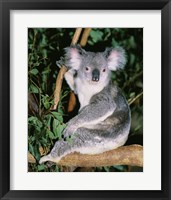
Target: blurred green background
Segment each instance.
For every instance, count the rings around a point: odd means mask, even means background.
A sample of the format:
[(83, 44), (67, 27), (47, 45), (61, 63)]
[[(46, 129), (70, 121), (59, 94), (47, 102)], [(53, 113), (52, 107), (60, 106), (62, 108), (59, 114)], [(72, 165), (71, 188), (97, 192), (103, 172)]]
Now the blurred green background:
[[(29, 156), (28, 171), (35, 172), (57, 172), (66, 171), (66, 169), (57, 166), (53, 164), (45, 164), (39, 165), (38, 161), (42, 155), (46, 155), (53, 147), (54, 143), (59, 139), (67, 121), (76, 114), (77, 110), (71, 116), (67, 112), (67, 104), (70, 90), (64, 79), (62, 87), (61, 97), (57, 109), (52, 111), (50, 108), (53, 103), (53, 96), (56, 80), (59, 70), (55, 63), (64, 53), (63, 48), (70, 46), (75, 29), (55, 28), (29, 28), (28, 31), (28, 154)], [(121, 46), (126, 50), (127, 56), (127, 63), (124, 70), (115, 72), (112, 73), (112, 81), (121, 88), (130, 105), (132, 118), (131, 131), (126, 145), (131, 144), (139, 144), (143, 145), (143, 65), (143, 28), (108, 28), (98, 29), (96, 28), (91, 30), (87, 43), (84, 49), (88, 51), (92, 51), (97, 52), (104, 51), (106, 47), (112, 47)], [(141, 170), (143, 169), (132, 170), (129, 166), (110, 166), (106, 167), (92, 168), (91, 171), (100, 172), (98, 171), (109, 172), (123, 172)], [(77, 169), (74, 171), (81, 171), (81, 169)], [(77, 109), (79, 105), (77, 102)]]

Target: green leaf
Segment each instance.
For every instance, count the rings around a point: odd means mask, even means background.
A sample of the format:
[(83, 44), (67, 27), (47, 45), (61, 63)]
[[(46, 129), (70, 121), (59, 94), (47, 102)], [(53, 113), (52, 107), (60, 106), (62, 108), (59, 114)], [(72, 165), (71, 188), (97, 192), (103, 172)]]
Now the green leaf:
[(63, 115), (62, 117), (61, 113), (55, 112), (51, 112), (54, 117), (60, 122), (63, 122)]
[(62, 132), (64, 130), (65, 126), (60, 124), (59, 124), (57, 128), (57, 134), (58, 138), (61, 138)]
[(136, 47), (136, 45), (134, 36), (131, 36), (129, 40), (130, 45), (134, 50)]
[(39, 91), (37, 87), (35, 85), (31, 84), (29, 88), (29, 91), (33, 93), (39, 93)]
[(63, 118), (62, 115), (58, 115), (57, 118), (60, 122), (63, 122)]
[(46, 70), (42, 71), (42, 75), (44, 74), (48, 74), (52, 71), (51, 70), (48, 65), (48, 68)]
[(34, 149), (35, 149), (35, 156), (36, 160), (39, 160), (41, 156), (40, 157), (39, 146), (37, 144)]
[(46, 131), (49, 137), (49, 138), (54, 139), (55, 139), (55, 137), (53, 133), (54, 132), (51, 132), (48, 128), (47, 131)]
[(120, 165), (114, 165), (116, 166), (112, 166), (119, 171), (124, 171), (125, 167), (126, 166)]
[(28, 118), (28, 122), (32, 122), (35, 123), (37, 121), (37, 117), (32, 116)]
[(57, 118), (59, 114), (60, 115), (62, 115), (57, 112), (53, 111), (51, 112), (53, 117)]
[(50, 107), (50, 103), (47, 101), (46, 100), (43, 104), (46, 109), (49, 109)]
[(42, 102), (45, 108), (48, 109), (50, 108), (49, 96), (47, 95), (42, 95)]
[(130, 54), (130, 62), (129, 60), (130, 65), (133, 65), (135, 61), (135, 55), (134, 54)]
[(108, 169), (111, 167), (107, 167), (105, 166), (104, 168), (106, 172), (107, 172), (111, 171)]
[(65, 98), (69, 93), (69, 91), (65, 91), (64, 93), (63, 90), (60, 97), (60, 101), (64, 100), (62, 99)]
[(32, 145), (33, 144), (29, 144), (29, 151), (34, 157), (34, 149)]
[(60, 172), (60, 166), (59, 168), (56, 164), (55, 166), (55, 170), (56, 172)]
[(47, 139), (43, 137), (40, 139), (40, 141), (45, 147), (47, 143)]
[(90, 35), (94, 43), (95, 43), (102, 40), (103, 32), (99, 30), (92, 30), (90, 33)]
[(92, 46), (93, 45), (95, 44), (90, 40), (89, 39), (87, 43)]
[(51, 122), (52, 116), (51, 115), (47, 115), (46, 118), (47, 119), (45, 123), (47, 123), (47, 126), (50, 127), (51, 126)]
[(42, 165), (38, 165), (38, 171), (41, 171), (45, 170), (45, 166), (46, 167), (43, 163)]
[(48, 45), (47, 44), (46, 35), (43, 34), (42, 37), (41, 45), (44, 46)]
[(130, 98), (136, 97), (135, 96), (135, 92), (131, 92), (133, 93), (130, 93)]
[(53, 122), (53, 131), (55, 134), (56, 136), (57, 134), (57, 126), (59, 125), (59, 121), (56, 119), (54, 119)]
[(53, 132), (55, 136), (55, 138), (57, 138), (61, 139), (62, 135), (61, 137), (62, 133), (62, 132), (66, 126), (65, 124), (60, 124), (58, 120), (54, 119), (53, 124)]
[(28, 119), (28, 123), (31, 125), (35, 126), (35, 129), (39, 132), (40, 132), (43, 125), (43, 124), (37, 117), (33, 117), (33, 116), (29, 118)]
[(61, 104), (58, 104), (58, 113), (63, 114), (63, 109)]
[(113, 47), (118, 46), (118, 42), (113, 38), (112, 39), (112, 45)]
[(46, 49), (42, 49), (42, 53), (44, 58), (48, 57), (47, 56), (47, 50)]
[(38, 134), (40, 134), (41, 130), (41, 127), (37, 126), (35, 126), (35, 128)]
[(35, 136), (31, 136), (30, 138), (30, 142), (34, 142), (35, 140)]
[(31, 70), (30, 73), (34, 75), (37, 75), (39, 71), (35, 68)]

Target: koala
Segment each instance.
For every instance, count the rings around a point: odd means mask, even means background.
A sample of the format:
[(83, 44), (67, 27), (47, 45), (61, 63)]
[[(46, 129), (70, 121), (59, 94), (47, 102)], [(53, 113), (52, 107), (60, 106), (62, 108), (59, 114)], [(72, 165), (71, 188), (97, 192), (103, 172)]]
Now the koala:
[[(111, 76), (111, 71), (115, 71), (124, 67), (126, 63), (126, 55), (124, 49), (120, 47), (112, 48), (108, 48), (103, 52), (93, 53), (95, 52), (88, 52), (84, 50), (79, 46), (72, 46), (65, 49), (65, 58), (64, 56), (65, 64), (69, 70), (65, 73), (65, 78), (68, 84), (78, 97), (80, 104), (80, 108), (78, 114), (68, 122), (66, 127), (63, 132), (64, 139), (57, 141), (49, 154), (40, 159), (40, 163), (51, 161), (58, 163), (62, 157), (73, 152), (78, 152), (82, 154), (97, 154), (114, 149), (125, 144), (129, 134), (131, 121), (130, 109), (127, 102), (120, 89), (116, 86), (112, 84), (110, 76)], [(71, 140), (70, 142), (65, 139), (71, 136)]]

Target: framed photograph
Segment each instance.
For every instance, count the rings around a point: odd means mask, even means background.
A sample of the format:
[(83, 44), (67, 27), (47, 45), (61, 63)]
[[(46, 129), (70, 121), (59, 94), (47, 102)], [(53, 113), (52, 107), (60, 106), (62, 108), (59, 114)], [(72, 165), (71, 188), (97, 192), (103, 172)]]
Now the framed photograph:
[(129, 198), (144, 199), (170, 199), (170, 139), (169, 134), (170, 94), (169, 90), (170, 66), (170, 17), (169, 12), (171, 8), (171, 1), (140, 1), (136, 2), (126, 1), (71, 1), (40, 0), (6, 1), (1, 0), (0, 37), (1, 41), (0, 60), (1, 99), (0, 106), (0, 148), (0, 195), (1, 199), (76, 199), (110, 199), (125, 199)]

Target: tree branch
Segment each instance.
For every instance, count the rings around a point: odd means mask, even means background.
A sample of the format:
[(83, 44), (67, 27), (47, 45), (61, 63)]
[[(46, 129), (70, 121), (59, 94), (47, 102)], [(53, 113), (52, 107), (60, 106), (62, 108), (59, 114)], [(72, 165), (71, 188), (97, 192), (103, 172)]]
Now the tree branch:
[[(66, 74), (67, 68), (63, 65), (62, 65), (58, 74), (56, 81), (56, 85), (54, 93), (54, 104), (51, 109), (54, 110), (56, 110), (58, 104), (60, 99), (60, 95), (63, 79), (65, 72)], [(77, 28), (73, 37), (71, 44), (76, 44), (80, 36), (82, 29), (83, 28)]]
[(68, 110), (67, 108), (68, 113), (73, 111), (75, 106), (76, 106), (76, 97), (73, 91), (70, 91), (70, 94), (68, 104)]
[(77, 28), (74, 35), (72, 39), (71, 45), (75, 45), (77, 43), (81, 33), (82, 29), (83, 28)]
[[(95, 167), (106, 166), (121, 165), (138, 166), (142, 167), (143, 165), (143, 147), (140, 145), (131, 145), (129, 146), (123, 146), (113, 150), (104, 152), (105, 153), (90, 155), (86, 154), (74, 153), (69, 154), (64, 157), (57, 163), (55, 164), (62, 166), (66, 166), (85, 167)], [(53, 162), (55, 162), (55, 159), (53, 159)]]
[(90, 35), (91, 28), (85, 28), (80, 42), (80, 45), (84, 47), (86, 44), (88, 39), (89, 33)]
[(128, 104), (131, 105), (133, 103), (143, 95), (143, 92), (142, 92), (135, 97), (136, 98), (130, 99), (128, 100)]

